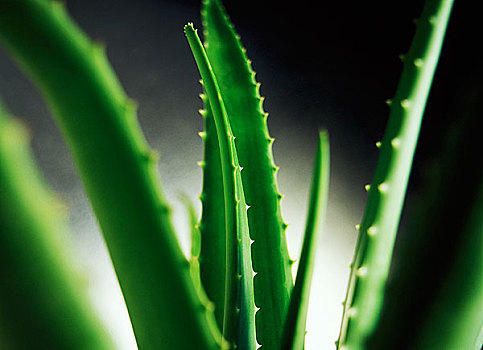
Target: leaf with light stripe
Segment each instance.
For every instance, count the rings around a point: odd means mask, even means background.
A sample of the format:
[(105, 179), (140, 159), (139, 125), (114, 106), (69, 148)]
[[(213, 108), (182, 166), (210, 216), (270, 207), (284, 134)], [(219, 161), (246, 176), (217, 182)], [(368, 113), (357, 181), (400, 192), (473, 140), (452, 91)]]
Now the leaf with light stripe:
[(289, 350), (302, 350), (304, 347), (304, 343), (306, 331), (306, 323), (309, 301), (311, 283), (313, 272), (318, 238), (321, 233), (325, 218), (327, 206), (329, 189), (330, 163), (329, 140), (327, 131), (320, 131), (316, 153), (314, 159), (313, 176), (311, 188), (309, 205), (304, 237), (295, 284), (291, 298), (287, 318), (284, 329), (283, 336), (282, 349)]
[(185, 26), (185, 33), (199, 69), (215, 123), (219, 146), (225, 206), (226, 258), (226, 279), (223, 333), (224, 338), (230, 342), (231, 346), (248, 350), (256, 347), (255, 322), (255, 306), (253, 298), (253, 270), (251, 264), (250, 239), (246, 214), (247, 207), (244, 199), (243, 186), (241, 182), (241, 170), (239, 164), (233, 135), (216, 79), (200, 40), (191, 23)]
[(286, 225), (281, 216), (280, 201), (282, 197), (278, 191), (276, 177), (277, 168), (274, 163), (272, 151), (273, 138), (269, 135), (267, 124), (268, 114), (262, 109), (263, 99), (260, 95), (260, 84), (256, 82), (254, 72), (239, 39), (219, 0), (205, 0), (202, 7), (202, 14), (206, 51), (216, 77), (236, 141), (237, 150), (240, 164), (243, 168), (242, 177), (247, 203), (251, 206), (248, 215), (251, 237), (254, 241), (252, 248), (253, 267), (256, 272), (255, 281), (255, 300), (260, 309), (256, 317), (258, 342), (270, 349), (279, 349), (283, 329), (279, 326), (284, 324), (293, 283), (291, 270), (292, 262), (289, 258), (285, 234)]
[(385, 287), (390, 265), (394, 243), (420, 128), (423, 114), (441, 48), (453, 2), (452, 0), (428, 0), (418, 21), (414, 40), (407, 55), (403, 58), (404, 67), (395, 97), (390, 103), (391, 110), (386, 131), (380, 146), (380, 154), (373, 182), (370, 186), (366, 209), (362, 220), (351, 271), (338, 344), (338, 348), (364, 349), (368, 338), (372, 335), (380, 315)]
[(204, 109), (200, 111), (204, 122), (204, 131), (199, 133), (203, 141), (204, 149), (203, 161), (199, 163), (202, 169), (203, 177), (202, 193), (200, 197), (202, 208), (202, 212), (199, 227), (201, 235), (200, 259), (200, 271), (202, 283), (208, 296), (215, 306), (215, 315), (219, 328), (222, 329), (223, 325), (225, 290), (226, 248), (224, 202), (223, 186), (220, 155), (216, 130), (210, 106), (207, 98), (205, 94), (200, 94), (204, 104)]

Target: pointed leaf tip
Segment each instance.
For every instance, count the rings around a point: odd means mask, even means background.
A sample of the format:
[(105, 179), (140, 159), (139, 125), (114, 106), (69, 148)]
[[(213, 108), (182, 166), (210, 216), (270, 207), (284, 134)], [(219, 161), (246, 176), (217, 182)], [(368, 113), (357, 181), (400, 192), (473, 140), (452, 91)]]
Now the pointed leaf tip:
[(319, 138), (314, 163), (313, 177), (310, 194), (310, 199), (305, 232), (295, 285), (290, 302), (288, 313), (284, 327), (283, 337), (283, 349), (302, 349), (306, 332), (305, 329), (311, 281), (313, 273), (316, 245), (325, 217), (327, 205), (329, 185), (329, 156), (330, 158), (328, 132), (322, 129), (319, 133)]
[(197, 31), (197, 29), (195, 29), (193, 24), (192, 22), (188, 22), (184, 27), (184, 29), (185, 35), (189, 35), (189, 33), (196, 33)]

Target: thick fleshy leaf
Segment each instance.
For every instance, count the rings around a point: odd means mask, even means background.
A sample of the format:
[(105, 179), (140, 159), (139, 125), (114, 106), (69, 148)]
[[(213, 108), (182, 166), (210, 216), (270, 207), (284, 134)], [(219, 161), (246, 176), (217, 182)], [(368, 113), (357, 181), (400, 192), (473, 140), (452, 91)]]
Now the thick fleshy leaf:
[(255, 306), (253, 296), (253, 271), (251, 257), (250, 241), (247, 216), (246, 217), (247, 206), (245, 201), (241, 179), (241, 169), (239, 165), (235, 141), (226, 112), (223, 100), (219, 91), (218, 84), (203, 46), (193, 26), (189, 23), (185, 28), (186, 35), (201, 75), (214, 120), (219, 145), (225, 207), (226, 259), (226, 280), (223, 328), (223, 335), (233, 348), (252, 349), (257, 347), (255, 331)]
[(182, 253), (171, 223), (170, 212), (159, 185), (156, 164), (156, 156), (147, 143), (136, 118), (136, 104), (126, 96), (107, 59), (103, 45), (94, 43), (71, 21), (62, 3), (45, 0), (1, 0), (0, 5), (0, 41), (42, 91), (66, 140), (101, 228), (124, 296), (138, 345), (142, 349), (158, 349), (166, 347), (177, 349), (212, 349), (217, 347), (220, 340), (212, 332), (206, 320), (207, 310), (199, 299), (190, 276), (189, 265)]
[(282, 349), (287, 350), (303, 350), (306, 331), (306, 321), (308, 309), (311, 283), (313, 272), (318, 239), (321, 233), (325, 218), (327, 206), (329, 189), (330, 163), (329, 140), (327, 132), (323, 131), (319, 133), (319, 138), (316, 153), (314, 159), (313, 176), (310, 194), (310, 199), (303, 243), (294, 287), (291, 298), (286, 322), (284, 327)]
[(89, 302), (87, 286), (68, 255), (69, 248), (66, 242), (68, 228), (65, 207), (54, 194), (48, 190), (35, 165), (28, 144), (29, 140), (27, 130), (18, 120), (10, 118), (2, 108), (0, 100), (0, 326), (0, 348), (5, 349), (32, 349), (40, 346), (52, 349), (76, 349), (80, 350), (88, 348), (101, 350), (114, 349), (113, 342), (99, 320), (93, 307)]
[(204, 146), (204, 152), (203, 161), (199, 163), (202, 169), (203, 177), (202, 193), (200, 197), (202, 208), (202, 213), (199, 225), (201, 236), (200, 259), (200, 271), (202, 283), (208, 296), (215, 306), (215, 316), (218, 325), (221, 330), (223, 326), (225, 291), (226, 257), (225, 253), (226, 249), (224, 204), (223, 184), (221, 166), (220, 154), (215, 124), (209, 103), (205, 94), (200, 94), (204, 104), (204, 109), (200, 111), (204, 121), (204, 131), (200, 133)]
[(240, 164), (243, 168), (242, 177), (247, 204), (251, 206), (248, 215), (251, 238), (254, 242), (252, 246), (253, 267), (257, 274), (255, 278), (255, 300), (259, 309), (256, 318), (258, 342), (268, 349), (276, 349), (280, 347), (282, 325), (285, 319), (292, 287), (291, 261), (288, 255), (285, 233), (286, 226), (281, 217), (280, 201), (282, 197), (278, 192), (276, 177), (277, 168), (274, 163), (272, 152), (272, 146), (274, 139), (270, 137), (267, 125), (268, 114), (262, 109), (263, 99), (259, 94), (260, 85), (256, 81), (254, 72), (239, 39), (219, 0), (204, 0), (202, 10), (202, 15), (207, 55), (219, 84), (220, 93), (223, 99), (234, 136)]
[(389, 271), (392, 254), (415, 149), (417, 142), (423, 114), (433, 77), (440, 53), (453, 2), (452, 0), (428, 0), (418, 21), (414, 40), (407, 55), (403, 57), (404, 67), (395, 97), (390, 103), (391, 110), (387, 128), (380, 146), (380, 155), (373, 182), (368, 188), (369, 194), (366, 209), (359, 230), (360, 230), (352, 265), (338, 344), (338, 348), (363, 349), (368, 339), (373, 333), (378, 321), (382, 305), (385, 285)]

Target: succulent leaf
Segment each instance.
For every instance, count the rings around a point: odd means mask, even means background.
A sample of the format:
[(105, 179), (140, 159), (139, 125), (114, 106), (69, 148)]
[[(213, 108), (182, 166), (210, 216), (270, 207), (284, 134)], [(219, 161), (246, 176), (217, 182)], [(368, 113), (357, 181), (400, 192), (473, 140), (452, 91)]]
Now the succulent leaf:
[(35, 165), (28, 144), (28, 133), (24, 125), (17, 120), (7, 116), (7, 112), (3, 110), (0, 102), (0, 287), (0, 325), (0, 344), (2, 348), (20, 349), (35, 348), (40, 344), (44, 347), (55, 349), (83, 349), (88, 348), (104, 350), (114, 349), (113, 342), (102, 325), (89, 301), (87, 287), (70, 258), (66, 244), (67, 227), (65, 209), (56, 196), (48, 190)]
[(71, 20), (61, 4), (45, 0), (5, 0), (0, 3), (0, 39), (6, 48), (42, 91), (67, 142), (102, 230), (127, 306), (139, 348), (147, 349), (167, 347), (177, 349), (213, 349), (218, 347), (220, 341), (205, 322), (207, 311), (199, 299), (190, 276), (189, 265), (181, 251), (171, 223), (169, 208), (164, 199), (158, 182), (155, 158), (147, 144), (136, 119), (135, 104), (125, 94), (109, 64), (102, 45), (91, 42)]
[(380, 312), (396, 234), (406, 190), (424, 109), (443, 41), (446, 28), (453, 2), (452, 0), (428, 0), (424, 8), (421, 17), (418, 21), (415, 36), (410, 49), (404, 60), (404, 67), (395, 98), (390, 105), (391, 110), (387, 128), (380, 146), (380, 155), (373, 182), (370, 186), (367, 205), (361, 224), (349, 281), (338, 345), (338, 348), (363, 349), (368, 338), (374, 331)]
[(201, 235), (195, 209), (193, 204), (187, 196), (183, 195), (182, 194), (181, 199), (185, 205), (188, 214), (191, 231), (191, 244), (189, 264), (190, 264), (190, 274), (199, 298), (201, 302), (207, 311), (205, 316), (206, 318), (206, 324), (210, 327), (211, 331), (217, 339), (223, 339), (215, 318), (215, 314), (216, 306), (209, 298), (202, 284), (201, 278), (199, 256), (200, 258), (201, 244)]
[[(424, 175), (425, 179), (414, 190), (419, 194), (407, 200), (406, 223), (401, 233), (404, 237), (397, 246), (391, 268), (391, 276), (386, 289), (382, 315), (375, 332), (368, 343), (368, 348), (391, 348), (398, 347), (408, 349), (444, 348), (453, 349), (481, 349), (481, 344), (473, 346), (483, 322), (483, 281), (481, 271), (483, 264), (483, 218), (481, 214), (483, 209), (483, 164), (475, 162), (473, 150), (480, 148), (480, 115), (483, 99), (483, 91), (480, 87), (483, 75), (483, 71), (474, 56), (474, 63), (463, 68), (457, 67), (461, 74), (451, 87), (440, 87), (434, 93), (441, 94), (441, 90), (450, 92), (451, 98), (444, 100), (445, 113), (430, 114), (437, 122), (445, 125), (440, 131), (432, 127), (423, 129), (423, 136), (434, 137), (440, 141), (427, 140), (421, 149), (432, 156), (424, 155), (426, 169), (432, 169)], [(431, 248), (437, 244), (437, 250)]]
[(205, 95), (202, 98), (205, 107), (203, 115), (204, 123), (203, 141), (204, 145), (203, 170), (203, 187), (201, 197), (202, 209), (202, 213), (199, 226), (201, 234), (200, 271), (202, 283), (209, 297), (215, 305), (215, 315), (219, 328), (222, 329), (223, 325), (225, 290), (226, 248), (224, 202), (222, 174), (221, 169), (220, 154), (214, 121), (209, 103)]
[(247, 207), (244, 197), (240, 166), (238, 162), (237, 152), (235, 141), (216, 79), (203, 46), (192, 24), (187, 24), (185, 28), (185, 33), (199, 69), (214, 120), (219, 145), (225, 207), (226, 259), (226, 279), (223, 327), (223, 337), (230, 342), (233, 348), (251, 349), (256, 348), (255, 321), (255, 307), (253, 295), (253, 269), (251, 259), (250, 239), (246, 213)]
[(277, 168), (274, 164), (271, 146), (273, 141), (269, 134), (267, 124), (267, 114), (262, 109), (263, 99), (259, 94), (260, 84), (255, 81), (253, 70), (239, 39), (219, 0), (207, 0), (203, 2), (202, 14), (207, 54), (216, 77), (236, 141), (237, 150), (240, 163), (243, 168), (242, 179), (247, 202), (251, 207), (248, 213), (251, 239), (255, 241), (252, 246), (252, 256), (254, 268), (257, 272), (255, 279), (255, 302), (260, 309), (257, 313), (257, 337), (260, 344), (268, 349), (279, 349), (282, 333), (279, 325), (283, 324), (285, 319), (292, 287), (291, 261), (288, 255), (285, 233), (286, 226), (281, 217), (280, 203), (282, 196), (278, 193), (276, 177)]
[[(483, 256), (483, 182), (480, 177), (479, 188), (473, 188), (475, 194), (471, 202), (470, 209), (466, 214), (467, 221), (458, 233), (459, 239), (454, 241), (459, 244), (455, 248), (454, 260), (442, 283), (444, 287), (440, 289), (436, 295), (427, 315), (423, 322), (417, 344), (415, 349), (422, 350), (432, 347), (454, 349), (481, 349), (483, 341), (482, 335), (483, 319), (483, 280), (482, 276)], [(447, 332), (440, 332), (443, 328)]]
[(287, 318), (284, 326), (282, 349), (291, 350), (303, 350), (306, 331), (306, 323), (311, 283), (313, 273), (318, 237), (320, 235), (325, 218), (328, 199), (329, 186), (330, 166), (329, 137), (326, 131), (320, 131), (317, 148), (314, 160), (313, 178), (310, 193), (310, 199), (304, 237), (295, 284), (291, 298)]

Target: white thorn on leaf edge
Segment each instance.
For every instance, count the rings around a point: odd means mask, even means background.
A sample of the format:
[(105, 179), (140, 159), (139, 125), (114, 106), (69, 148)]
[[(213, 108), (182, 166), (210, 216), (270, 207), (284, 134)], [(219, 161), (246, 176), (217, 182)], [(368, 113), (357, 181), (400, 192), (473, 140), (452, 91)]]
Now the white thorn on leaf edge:
[(368, 268), (364, 266), (362, 267), (361, 267), (357, 270), (356, 274), (358, 275), (356, 276), (363, 277), (367, 276), (368, 270)]
[(372, 236), (376, 235), (378, 230), (376, 226), (372, 226), (368, 228), (367, 233), (371, 236)]
[(378, 190), (382, 193), (387, 193), (388, 189), (389, 189), (389, 185), (386, 183), (381, 183), (380, 185), (379, 183)]

